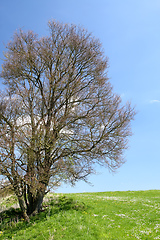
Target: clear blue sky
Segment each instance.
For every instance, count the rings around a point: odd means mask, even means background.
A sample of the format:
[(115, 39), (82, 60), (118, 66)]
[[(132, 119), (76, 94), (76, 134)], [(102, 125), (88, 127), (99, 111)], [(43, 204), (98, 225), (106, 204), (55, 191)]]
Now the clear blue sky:
[[(104, 168), (97, 168), (99, 174), (91, 176), (89, 180), (93, 183), (93, 187), (80, 181), (74, 188), (67, 186), (60, 187), (57, 192), (105, 191), (126, 190), (137, 190), (160, 189), (160, 0), (155, 0), (57, 0), (0, 0), (0, 58), (3, 58), (4, 45), (9, 41), (16, 29), (33, 30), (41, 36), (47, 34), (47, 24), (48, 20), (53, 19), (67, 23), (80, 24), (101, 41), (106, 55), (108, 56), (110, 65), (109, 72), (110, 81), (114, 87), (114, 91), (118, 93), (122, 96), (124, 102), (128, 100), (131, 101), (133, 106), (136, 105), (137, 114), (135, 120), (132, 124), (132, 128), (134, 135), (130, 138), (129, 145), (129, 149), (125, 152), (126, 162), (114, 175)], [(2, 88), (1, 81), (0, 86)], [(2, 60), (0, 61), (1, 66)]]

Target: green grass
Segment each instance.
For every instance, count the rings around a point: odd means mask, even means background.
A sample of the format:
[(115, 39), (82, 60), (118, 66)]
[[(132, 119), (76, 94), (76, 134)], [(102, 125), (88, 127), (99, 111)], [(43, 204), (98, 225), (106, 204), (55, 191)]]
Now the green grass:
[[(107, 239), (111, 240), (122, 239), (160, 239), (160, 190), (152, 190), (150, 191), (138, 191), (116, 192), (92, 193), (70, 194), (61, 195), (55, 194), (49, 194), (44, 205), (45, 210), (35, 217), (32, 217), (29, 223), (24, 222), (19, 211), (12, 208), (8, 211), (1, 212), (0, 217), (0, 239), (30, 240), (34, 239), (41, 240), (56, 240), (60, 239), (67, 240), (91, 240), (95, 239), (99, 240)], [(1, 204), (11, 207), (11, 201), (4, 198), (0, 200)], [(15, 204), (15, 200), (13, 197), (13, 204)]]

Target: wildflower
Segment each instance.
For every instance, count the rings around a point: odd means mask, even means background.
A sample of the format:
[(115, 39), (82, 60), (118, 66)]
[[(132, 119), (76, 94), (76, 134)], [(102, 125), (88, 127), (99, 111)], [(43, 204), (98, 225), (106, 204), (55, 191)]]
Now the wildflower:
[(2, 233), (4, 232), (0, 231), (0, 235), (4, 234)]

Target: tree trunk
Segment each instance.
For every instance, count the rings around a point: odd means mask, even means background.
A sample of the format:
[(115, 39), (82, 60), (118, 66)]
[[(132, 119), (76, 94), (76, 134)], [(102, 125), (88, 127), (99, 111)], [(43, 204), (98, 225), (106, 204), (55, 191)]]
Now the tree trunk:
[(32, 213), (30, 214), (35, 215), (38, 213), (39, 213), (42, 208), (43, 199), (45, 194), (41, 192), (39, 193), (38, 194), (38, 195), (33, 203), (32, 208)]
[(42, 207), (43, 199), (45, 195), (45, 190), (41, 191), (43, 190), (39, 191), (36, 195), (37, 196), (33, 196), (32, 193), (27, 194), (29, 195), (28, 201), (29, 199), (29, 203), (27, 209), (27, 214), (30, 215), (34, 215), (40, 212), (40, 211)]
[(24, 203), (23, 197), (20, 197), (18, 196), (19, 205), (20, 207), (25, 221), (29, 222), (29, 217), (27, 213), (27, 210), (25, 206), (25, 201)]

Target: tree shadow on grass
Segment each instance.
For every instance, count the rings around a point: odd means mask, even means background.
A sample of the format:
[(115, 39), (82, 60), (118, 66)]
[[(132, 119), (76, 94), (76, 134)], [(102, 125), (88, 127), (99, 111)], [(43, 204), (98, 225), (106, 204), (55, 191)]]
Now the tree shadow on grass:
[(30, 226), (36, 223), (46, 221), (47, 217), (52, 216), (55, 214), (57, 214), (62, 211), (74, 210), (77, 211), (83, 211), (87, 209), (86, 205), (82, 202), (80, 202), (69, 197), (62, 195), (62, 196), (51, 198), (45, 204), (44, 202), (42, 210), (39, 214), (30, 217), (30, 222), (28, 223), (24, 221), (21, 210), (18, 207), (17, 209), (11, 208), (7, 210), (0, 212), (0, 232), (4, 232), (5, 236), (8, 239), (12, 239), (12, 235), (18, 231), (16, 230), (24, 230), (28, 228)]
[(4, 226), (7, 227), (7, 224), (13, 222), (19, 222), (19, 221), (22, 217), (22, 213), (20, 209), (18, 207), (17, 209), (10, 207), (12, 208), (10, 208), (6, 210), (1, 211), (0, 214), (0, 229), (1, 231)]

